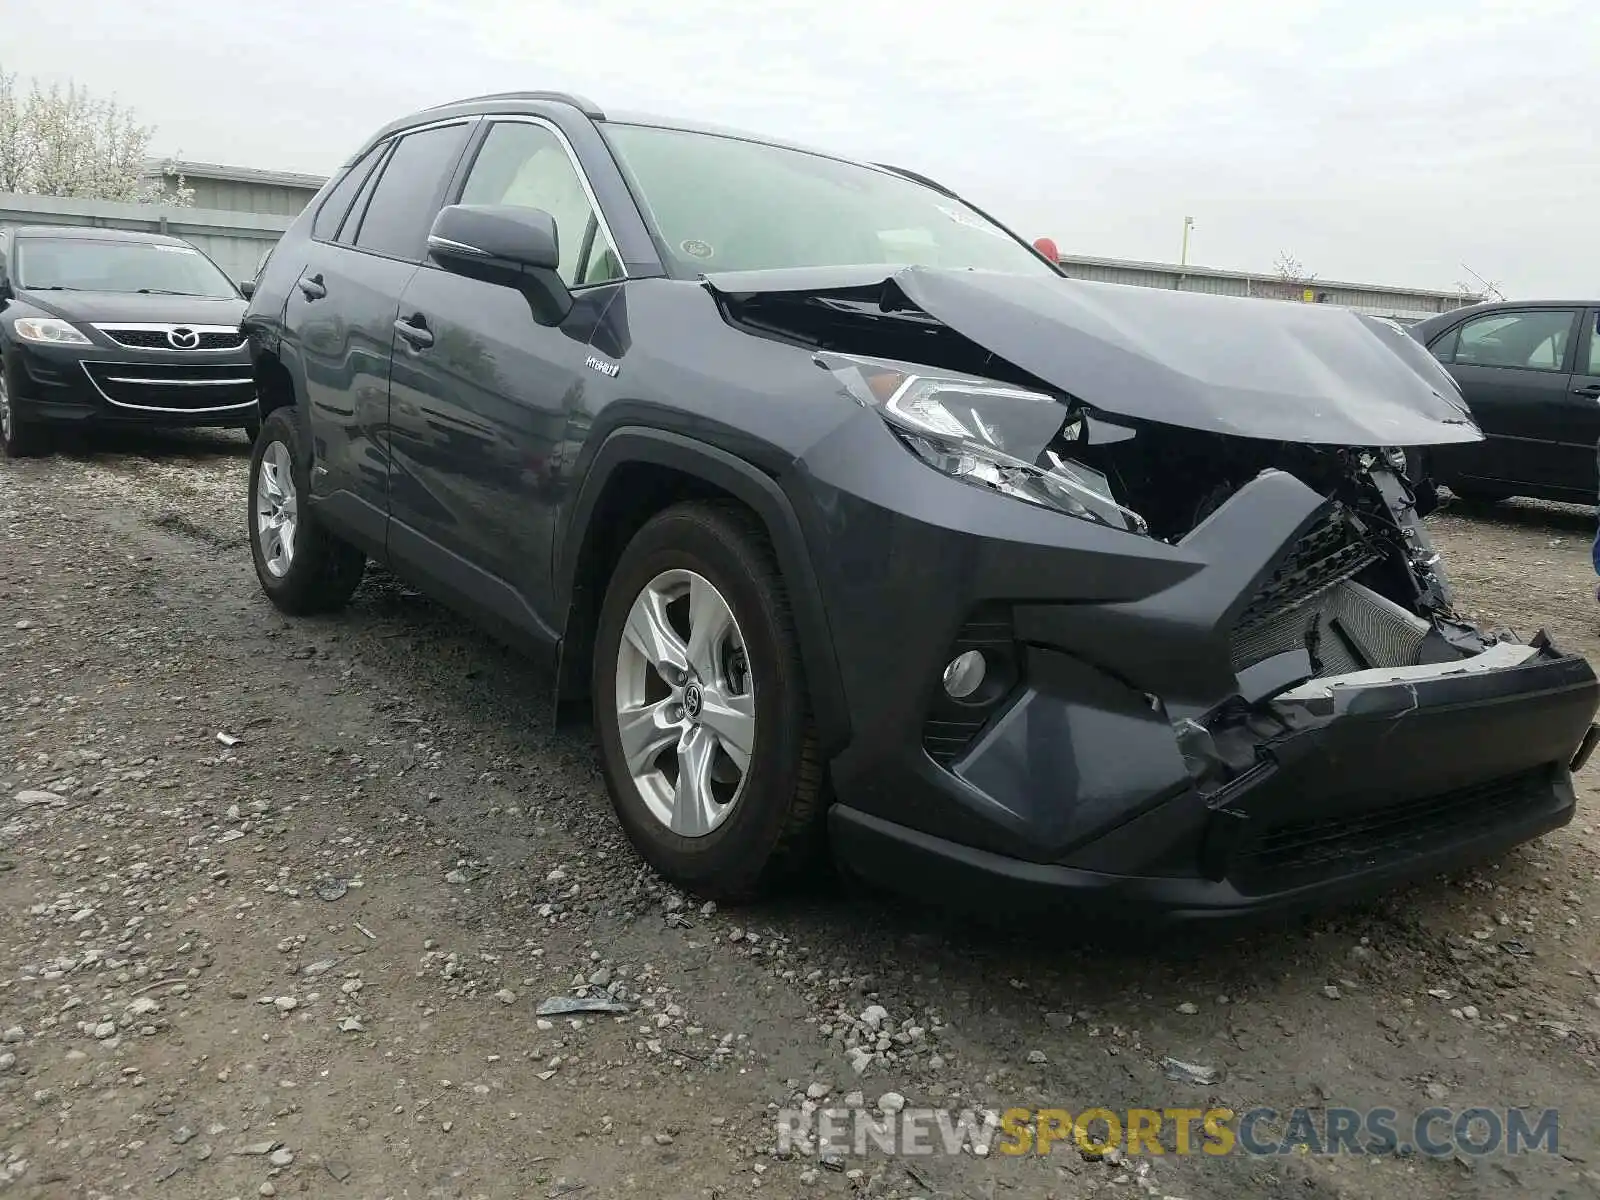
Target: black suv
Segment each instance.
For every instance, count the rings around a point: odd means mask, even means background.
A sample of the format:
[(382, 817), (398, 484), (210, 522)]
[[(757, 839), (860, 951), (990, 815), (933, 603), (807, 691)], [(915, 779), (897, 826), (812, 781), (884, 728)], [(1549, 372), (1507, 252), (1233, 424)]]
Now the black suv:
[(231, 280), (199, 249), (178, 237), (93, 227), (31, 226), (0, 231), (0, 450), (17, 457), (44, 449), (51, 429), (135, 425), (244, 427), (254, 439), (259, 422), (250, 358), (239, 324), (246, 302)]
[(556, 701), (591, 700), (610, 797), (634, 844), (667, 877), (704, 895), (742, 897), (790, 872), (826, 842), (847, 869), (996, 913), (1097, 898), (1113, 916), (1208, 917), (1301, 909), (1504, 848), (1565, 823), (1575, 808), (1570, 772), (1589, 750), (1600, 683), (1582, 657), (1481, 633), (1456, 615), (1400, 449), (1480, 438), (1450, 377), (1398, 326), (1330, 308), (1074, 282), (1001, 225), (931, 180), (744, 135), (601, 111), (580, 97), (529, 92), (450, 104), (390, 124), (358, 151), (275, 248), (245, 317), (265, 412), (249, 485), (250, 544), (266, 594), (292, 614), (337, 609), (373, 557), (514, 643), (553, 654)]

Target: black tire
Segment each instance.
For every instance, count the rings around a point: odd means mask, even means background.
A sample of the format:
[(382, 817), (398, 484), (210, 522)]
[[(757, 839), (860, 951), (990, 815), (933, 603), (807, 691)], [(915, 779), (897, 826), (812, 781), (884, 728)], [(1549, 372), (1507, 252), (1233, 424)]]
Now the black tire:
[(7, 457), (17, 459), (36, 456), (47, 448), (46, 430), (39, 424), (21, 420), (9, 400), (14, 393), (10, 386), (8, 370), (4, 360), (0, 360), (0, 449)]
[(1511, 498), (1515, 493), (1508, 489), (1492, 485), (1473, 482), (1451, 482), (1446, 485), (1456, 497), (1471, 504), (1487, 506), (1497, 504)]
[[(309, 495), (309, 454), (303, 444), (294, 408), (278, 408), (264, 420), (262, 434), (255, 441), (251, 457), (247, 525), (247, 535), (256, 572), (265, 594), (280, 611), (297, 616), (336, 611), (344, 607), (361, 581), (366, 561), (364, 553), (337, 538), (318, 522), (306, 499)], [(280, 443), (287, 449), (297, 502), (294, 547), (286, 572), (276, 576), (268, 567), (257, 529), (257, 501), (262, 476), (261, 463), (271, 447)]]
[[(822, 839), (823, 779), (802, 665), (785, 586), (762, 528), (749, 512), (734, 504), (697, 502), (678, 505), (652, 518), (625, 547), (605, 593), (595, 639), (592, 692), (604, 774), (612, 802), (628, 836), (645, 859), (670, 882), (705, 897), (729, 901), (748, 900), (787, 881), (811, 863)], [(625, 764), (617, 718), (617, 662), (625, 625), (636, 597), (662, 572), (677, 569), (698, 573), (723, 594), (743, 636), (754, 693), (755, 731), (748, 767), (734, 807), (722, 824), (702, 836), (682, 837), (649, 812)]]

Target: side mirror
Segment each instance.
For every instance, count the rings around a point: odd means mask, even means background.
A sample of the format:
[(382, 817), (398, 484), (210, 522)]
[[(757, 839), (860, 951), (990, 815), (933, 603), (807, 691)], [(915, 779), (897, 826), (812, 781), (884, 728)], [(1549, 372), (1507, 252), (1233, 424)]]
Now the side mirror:
[(256, 284), (254, 280), (245, 280), (238, 285), (241, 293), (244, 298), (248, 300), (252, 297), (256, 289)]
[(542, 210), (512, 205), (456, 205), (443, 208), (434, 221), (427, 240), (429, 258), (440, 268), (455, 274), (517, 289), (528, 300), (535, 319), (545, 324), (557, 324), (572, 308), (571, 294), (556, 272), (560, 261), (558, 233), (554, 216)]

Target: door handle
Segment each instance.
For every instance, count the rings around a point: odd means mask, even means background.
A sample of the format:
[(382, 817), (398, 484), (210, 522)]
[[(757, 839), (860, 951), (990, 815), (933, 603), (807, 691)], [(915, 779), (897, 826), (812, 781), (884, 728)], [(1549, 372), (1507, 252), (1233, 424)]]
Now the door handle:
[(299, 288), (308, 300), (316, 300), (326, 296), (327, 290), (323, 283), (322, 275), (320, 273), (314, 276), (301, 276), (297, 282)]
[(1600, 384), (1590, 384), (1573, 389), (1573, 394), (1596, 399), (1600, 399)]
[(408, 319), (397, 319), (394, 323), (394, 329), (414, 350), (430, 348), (434, 342), (434, 336), (426, 326), (425, 320), (420, 313)]

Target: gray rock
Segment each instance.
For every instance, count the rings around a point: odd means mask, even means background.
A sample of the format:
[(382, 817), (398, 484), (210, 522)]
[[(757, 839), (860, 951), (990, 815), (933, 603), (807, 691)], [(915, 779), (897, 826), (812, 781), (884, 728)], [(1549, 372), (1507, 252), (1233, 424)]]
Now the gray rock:
[(1219, 1071), (1213, 1067), (1183, 1061), (1168, 1057), (1161, 1060), (1161, 1065), (1167, 1078), (1174, 1081), (1206, 1086), (1214, 1084), (1219, 1080)]

